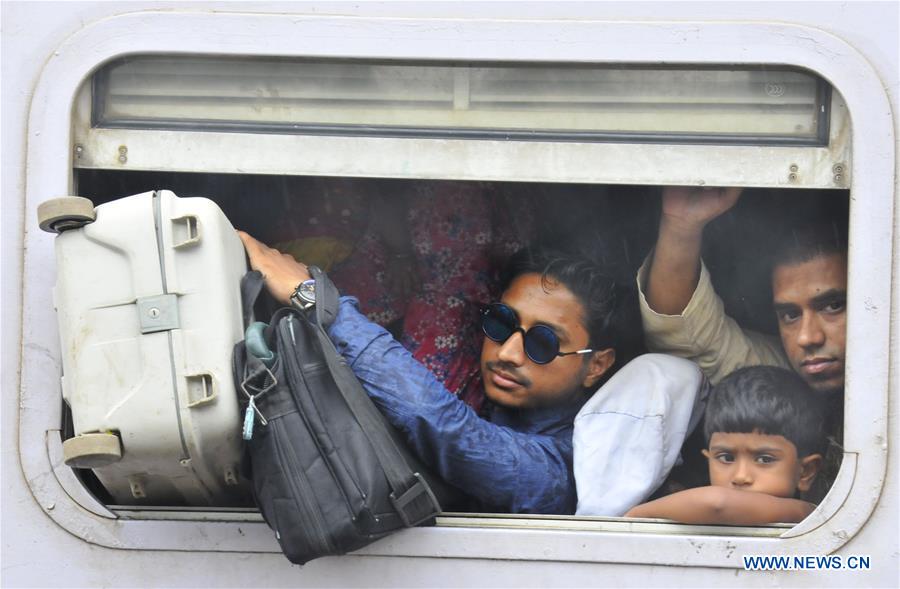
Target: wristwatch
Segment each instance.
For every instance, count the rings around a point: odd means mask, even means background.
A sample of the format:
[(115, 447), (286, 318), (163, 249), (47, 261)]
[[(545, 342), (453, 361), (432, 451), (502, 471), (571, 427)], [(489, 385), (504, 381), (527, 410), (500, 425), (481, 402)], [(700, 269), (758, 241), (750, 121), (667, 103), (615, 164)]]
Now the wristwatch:
[(290, 301), (294, 307), (300, 310), (306, 310), (315, 305), (315, 279), (309, 279), (300, 283), (295, 289), (293, 293), (290, 297)]

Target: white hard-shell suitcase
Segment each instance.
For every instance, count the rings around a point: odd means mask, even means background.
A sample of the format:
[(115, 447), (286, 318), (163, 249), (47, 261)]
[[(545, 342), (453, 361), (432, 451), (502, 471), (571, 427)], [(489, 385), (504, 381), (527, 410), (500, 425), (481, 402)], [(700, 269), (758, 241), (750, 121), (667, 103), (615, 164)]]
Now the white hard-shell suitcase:
[(41, 204), (39, 215), (42, 229), (56, 232), (57, 280), (54, 296), (59, 321), (63, 370), (62, 392), (71, 409), (75, 436), (65, 441), (63, 448), (67, 465), (92, 469), (117, 504), (232, 505), (245, 502), (250, 488), (239, 472), (241, 440), (238, 399), (232, 377), (231, 361), (233, 345), (244, 337), (239, 281), (247, 269), (243, 247), (232, 226), (216, 204), (205, 198), (180, 198), (166, 190), (126, 197), (94, 208), (88, 200), (70, 196)]

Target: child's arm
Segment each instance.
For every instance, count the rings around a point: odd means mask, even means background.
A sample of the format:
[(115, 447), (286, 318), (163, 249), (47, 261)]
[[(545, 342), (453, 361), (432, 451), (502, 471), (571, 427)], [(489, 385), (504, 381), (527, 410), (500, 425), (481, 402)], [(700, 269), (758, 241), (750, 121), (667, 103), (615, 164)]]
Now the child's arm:
[(704, 524), (757, 525), (779, 522), (793, 523), (801, 521), (815, 509), (815, 505), (801, 500), (777, 497), (763, 493), (730, 489), (725, 487), (708, 486), (685, 490), (635, 507), (626, 513), (626, 517), (663, 518), (670, 519), (684, 523)]

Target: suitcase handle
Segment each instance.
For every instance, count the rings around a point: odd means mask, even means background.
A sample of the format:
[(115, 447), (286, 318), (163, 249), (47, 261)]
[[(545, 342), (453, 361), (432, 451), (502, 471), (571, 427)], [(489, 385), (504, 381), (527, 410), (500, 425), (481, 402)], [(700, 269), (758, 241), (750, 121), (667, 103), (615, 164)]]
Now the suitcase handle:
[(218, 389), (215, 378), (210, 373), (185, 374), (187, 386), (188, 403), (186, 407), (191, 408), (206, 405), (213, 402), (217, 399)]
[(172, 247), (176, 249), (198, 245), (201, 240), (200, 222), (197, 216), (193, 215), (186, 215), (171, 219), (172, 227)]

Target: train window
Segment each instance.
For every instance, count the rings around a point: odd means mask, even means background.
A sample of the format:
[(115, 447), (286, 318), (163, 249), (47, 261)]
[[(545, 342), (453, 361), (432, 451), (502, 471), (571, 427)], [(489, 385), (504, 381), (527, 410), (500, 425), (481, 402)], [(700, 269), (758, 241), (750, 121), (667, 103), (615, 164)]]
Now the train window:
[[(63, 93), (49, 81), (36, 92), (34, 118), (49, 130), (31, 139), (29, 160), (45, 159), (52, 173), (29, 172), (29, 205), (67, 190), (103, 201), (156, 188), (215, 199), (236, 224), (271, 242), (288, 241), (311, 224), (303, 202), (317, 203), (316, 194), (393, 195), (476, 194), (487, 207), (532, 217), (508, 234), (510, 245), (575, 236), (585, 243), (608, 243), (618, 274), (631, 278), (654, 242), (661, 185), (741, 186), (746, 192), (739, 206), (709, 229), (709, 262), (729, 312), (744, 324), (773, 333), (764, 268), (756, 257), (774, 224), (789, 224), (813, 209), (851, 228), (845, 459), (834, 487), (816, 512), (799, 525), (746, 528), (701, 527), (618, 519), (458, 513), (440, 518), (438, 529), (413, 530), (364, 550), (370, 554), (630, 562), (735, 566), (734, 552), (821, 550), (847, 542), (845, 529), (860, 529), (870, 512), (871, 486), (884, 481), (887, 359), (875, 349), (886, 349), (886, 331), (874, 313), (889, 306), (888, 293), (875, 279), (890, 270), (889, 229), (876, 211), (891, 200), (890, 182), (858, 171), (876, 169), (892, 149), (879, 139), (875, 117), (889, 108), (863, 109), (859, 89), (884, 92), (858, 58), (837, 46), (830, 49), (856, 68), (797, 42), (794, 59), (758, 48), (783, 47), (785, 38), (806, 39), (831, 47), (831, 36), (781, 25), (696, 27), (701, 42), (683, 44), (681, 33), (626, 49), (634, 24), (530, 22), (520, 35), (534, 43), (517, 53), (492, 38), (491, 23), (467, 22), (458, 29), (485, 49), (482, 53), (448, 51), (446, 40), (430, 37), (423, 23), (388, 24), (404, 42), (387, 55), (366, 32), (366, 19), (341, 21), (340, 30), (358, 41), (348, 53), (323, 49), (313, 32), (321, 22), (242, 14), (193, 15), (238, 43), (227, 50), (186, 34), (184, 54), (175, 54), (158, 39), (160, 31), (183, 30), (184, 22), (161, 13), (146, 16), (125, 35), (115, 34), (115, 19), (107, 19), (109, 47), (101, 58), (93, 53), (95, 37), (76, 37), (72, 42), (92, 63), (79, 69), (65, 56), (46, 69), (68, 81)], [(54, 479), (31, 487), (50, 515), (70, 530), (98, 526), (87, 534), (100, 544), (127, 548), (275, 552), (279, 548), (253, 509), (112, 504), (85, 472), (80, 480), (60, 461), (60, 445), (68, 426), (59, 407), (58, 365), (32, 350), (54, 350), (55, 331), (47, 323), (53, 254), (45, 236), (28, 236), (25, 329), (23, 382), (31, 383), (22, 406), (48, 405), (46, 413), (25, 412), (20, 424), (24, 470), (30, 481)], [(543, 55), (541, 39), (577, 38), (581, 25), (591, 31), (590, 40)], [(263, 49), (239, 40), (249, 24), (274, 33)], [(877, 364), (872, 377), (879, 394), (861, 404), (862, 374)], [(74, 498), (95, 518), (84, 524), (85, 510), (54, 507)], [(503, 542), (506, 527), (529, 530), (515, 542)], [(862, 128), (874, 139), (863, 146), (851, 141)], [(684, 550), (698, 535), (710, 550)], [(842, 509), (850, 496), (866, 509)], [(878, 146), (880, 157), (857, 158)], [(658, 39), (653, 27), (641, 38)]]
[(617, 66), (444, 64), (328, 61), (196, 57), (134, 56), (106, 65), (94, 78), (92, 117), (95, 127), (177, 129), (316, 134), (469, 137), (539, 140), (614, 140), (695, 143), (787, 144), (826, 145), (828, 136), (828, 85), (819, 77), (790, 68), (657, 68)]
[[(329, 272), (343, 293), (358, 297), (363, 313), (392, 330), (413, 349), (430, 349), (436, 311), (414, 313), (446, 285), (473, 305), (485, 305), (500, 294), (497, 278), (510, 254), (525, 246), (549, 245), (597, 258), (618, 281), (630, 284), (657, 237), (659, 189), (653, 186), (570, 182), (555, 170), (545, 170), (545, 182), (421, 177), (414, 173), (399, 179), (373, 177), (372, 170), (355, 169), (361, 177), (312, 175), (302, 162), (284, 162), (280, 174), (222, 173), (208, 171), (206, 163), (222, 156), (222, 148), (197, 158), (190, 137), (205, 134), (335, 136), (377, 142), (393, 137), (429, 141), (449, 137), (459, 140), (522, 139), (542, 146), (562, 140), (583, 144), (599, 139), (616, 144), (642, 142), (651, 150), (672, 142), (722, 146), (744, 144), (829, 148), (832, 117), (836, 133), (844, 123), (839, 95), (832, 108), (830, 86), (814, 75), (785, 68), (638, 68), (623, 66), (417, 64), (171, 56), (130, 56), (104, 66), (84, 88), (75, 133), (84, 138), (74, 166), (77, 190), (98, 202), (151, 190), (170, 189), (182, 196), (201, 195), (216, 199), (234, 225)], [(761, 254), (776, 225), (792, 227), (815, 215), (846, 229), (847, 190), (835, 189), (836, 173), (824, 183), (790, 164), (786, 181), (807, 190), (748, 186), (740, 206), (709, 227), (704, 257), (729, 314), (747, 328), (777, 336), (769, 299), (768, 260)], [(183, 138), (173, 147), (180, 171), (167, 170), (164, 162), (143, 171), (132, 170), (131, 153), (146, 151), (163, 132)], [(398, 247), (412, 256), (407, 272), (416, 272), (426, 296), (393, 292), (386, 286), (400, 277), (374, 278), (402, 271), (381, 259)], [(707, 479), (699, 448), (687, 446), (687, 460), (674, 476), (696, 484)], [(92, 157), (99, 133), (122, 139), (116, 166)], [(481, 276), (480, 282), (455, 275), (442, 259), (449, 257)], [(476, 366), (478, 358), (466, 356), (444, 339), (441, 355)], [(465, 340), (481, 338), (475, 325), (456, 327), (454, 333)], [(420, 360), (440, 371), (439, 354), (420, 353)], [(80, 474), (101, 495), (104, 491), (87, 470)], [(642, 341), (640, 326), (635, 321), (631, 341)], [(135, 506), (153, 505), (152, 500), (136, 495)], [(646, 350), (640, 343), (628, 356)], [(480, 408), (480, 397), (469, 402)]]

